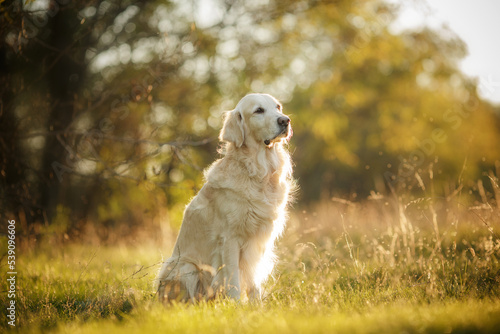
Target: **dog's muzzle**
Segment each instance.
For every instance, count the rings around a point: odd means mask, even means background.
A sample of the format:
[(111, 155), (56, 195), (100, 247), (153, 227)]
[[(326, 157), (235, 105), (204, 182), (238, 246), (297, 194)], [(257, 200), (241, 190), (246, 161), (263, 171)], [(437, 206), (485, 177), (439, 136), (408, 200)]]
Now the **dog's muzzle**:
[(290, 122), (290, 118), (286, 116), (280, 116), (277, 120), (278, 125), (281, 131), (274, 137), (270, 139), (267, 139), (264, 141), (265, 145), (270, 145), (270, 143), (274, 140), (278, 138), (285, 137), (291, 137), (291, 129), (289, 126)]

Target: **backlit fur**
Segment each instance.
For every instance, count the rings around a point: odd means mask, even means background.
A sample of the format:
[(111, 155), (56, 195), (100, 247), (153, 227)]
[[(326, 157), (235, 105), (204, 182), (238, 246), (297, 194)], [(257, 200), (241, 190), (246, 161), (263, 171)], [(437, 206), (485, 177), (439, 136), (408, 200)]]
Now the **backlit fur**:
[(285, 226), (287, 205), (292, 187), (292, 167), (290, 157), (285, 145), (292, 133), (290, 124), (285, 128), (279, 125), (279, 118), (283, 121), (288, 118), (281, 111), (281, 104), (272, 96), (264, 94), (250, 94), (243, 98), (234, 110), (227, 112), (220, 138), (224, 143), (222, 150), (224, 157), (216, 161), (205, 171), (205, 184), (185, 209), (183, 222), (171, 257), (163, 264), (158, 277), (158, 292), (160, 301), (193, 301), (212, 298), (219, 295), (240, 299), (242, 291), (252, 300), (259, 300), (261, 296), (261, 285), (271, 272), (275, 264), (274, 244)]

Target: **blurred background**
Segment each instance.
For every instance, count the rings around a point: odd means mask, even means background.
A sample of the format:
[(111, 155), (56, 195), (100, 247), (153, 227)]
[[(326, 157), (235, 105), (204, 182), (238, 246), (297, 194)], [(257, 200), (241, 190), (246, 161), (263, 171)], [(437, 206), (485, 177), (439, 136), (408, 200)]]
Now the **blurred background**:
[[(401, 193), (409, 199), (430, 196), (449, 198), (459, 193), (467, 204), (495, 202), (493, 182), (500, 173), (500, 107), (484, 97), (500, 85), (490, 78), (484, 83), (463, 73), (459, 65), (467, 53), (467, 45), (449, 28), (420, 26), (407, 29), (400, 24), (400, 3), (370, 0), (348, 1), (272, 1), (208, 0), (202, 1), (34, 0), (1, 2), (0, 35), (0, 221), (15, 219), (26, 246), (48, 237), (60, 242), (87, 240), (104, 243), (147, 238), (162, 242), (180, 227), (184, 207), (203, 184), (202, 170), (216, 158), (223, 111), (232, 109), (241, 97), (251, 92), (265, 92), (275, 96), (284, 103), (284, 112), (291, 116), (294, 132), (290, 147), (300, 190), (292, 211), (300, 212), (318, 203), (332, 201), (360, 202)], [(425, 1), (412, 1), (425, 7)]]

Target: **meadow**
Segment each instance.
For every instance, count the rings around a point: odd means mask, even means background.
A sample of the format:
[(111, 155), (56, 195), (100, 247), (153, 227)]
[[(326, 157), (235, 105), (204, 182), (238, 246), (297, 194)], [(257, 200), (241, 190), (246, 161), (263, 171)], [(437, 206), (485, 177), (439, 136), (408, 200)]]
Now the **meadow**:
[[(482, 200), (471, 201), (469, 195), (460, 189), (443, 198), (372, 194), (368, 199), (356, 202), (338, 198), (326, 198), (317, 204), (304, 209), (297, 204), (292, 208), (290, 221), (283, 237), (276, 246), (279, 260), (274, 273), (265, 286), (263, 300), (259, 305), (225, 299), (193, 305), (175, 304), (167, 307), (159, 305), (155, 297), (154, 279), (163, 258), (170, 256), (172, 242), (154, 243), (140, 238), (113, 245), (66, 241), (50, 238), (36, 247), (23, 250), (18, 259), (17, 324), (14, 330), (3, 319), (0, 328), (25, 333), (233, 333), (495, 333), (500, 333), (500, 242), (498, 231), (500, 227), (499, 190), (492, 177), (492, 192), (475, 188)], [(2, 293), (2, 306), (7, 304), (6, 294)], [(2, 272), (6, 268), (3, 257)], [(6, 289), (2, 279), (2, 291)]]

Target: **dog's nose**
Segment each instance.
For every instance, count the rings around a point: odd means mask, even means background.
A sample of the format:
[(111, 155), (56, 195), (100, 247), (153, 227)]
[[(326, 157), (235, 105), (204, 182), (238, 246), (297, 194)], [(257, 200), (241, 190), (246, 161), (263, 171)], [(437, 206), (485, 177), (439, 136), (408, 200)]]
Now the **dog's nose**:
[(279, 117), (277, 121), (280, 126), (286, 126), (290, 123), (290, 119), (289, 118), (285, 116), (280, 116), (282, 117)]

